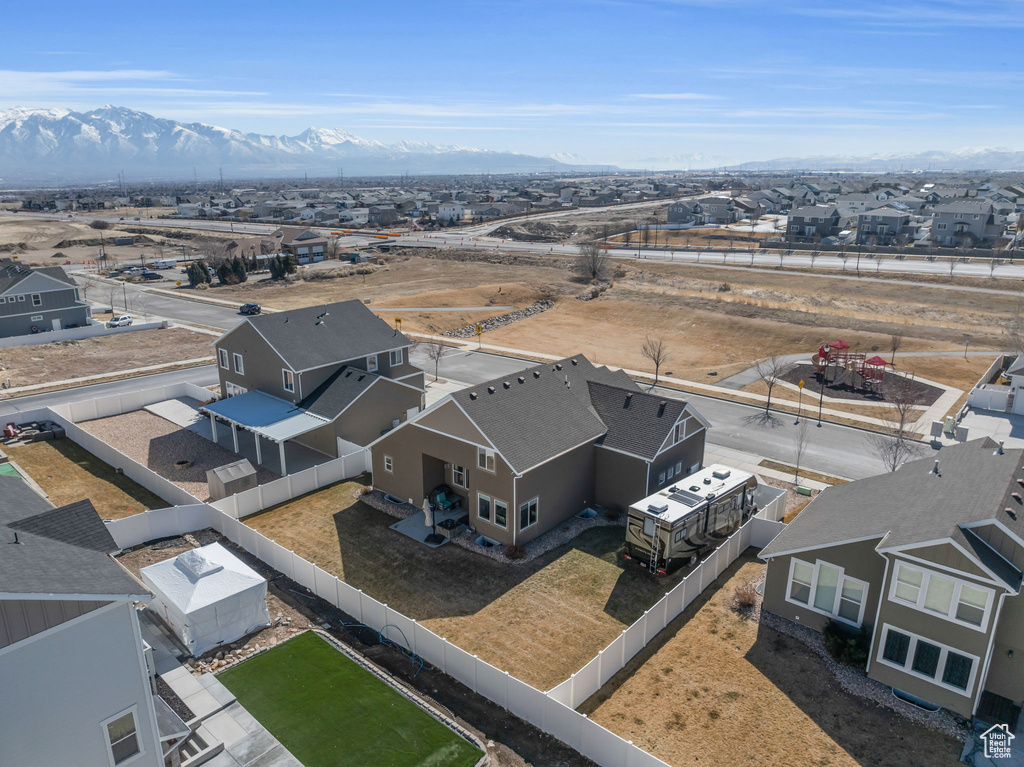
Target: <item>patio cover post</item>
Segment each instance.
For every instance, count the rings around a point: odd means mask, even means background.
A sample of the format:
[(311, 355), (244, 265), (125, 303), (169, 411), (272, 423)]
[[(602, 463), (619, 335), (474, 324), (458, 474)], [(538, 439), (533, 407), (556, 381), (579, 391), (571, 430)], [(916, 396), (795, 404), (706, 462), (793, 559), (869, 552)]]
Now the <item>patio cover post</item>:
[(260, 443), (260, 436), (258, 432), (253, 432), (255, 440), (255, 446), (256, 452), (257, 464), (262, 464), (261, 448)]
[(237, 455), (239, 452), (239, 443), (237, 429), (237, 425), (232, 421), (231, 428), (234, 451)]
[(211, 426), (213, 443), (218, 444), (217, 429), (217, 424), (215, 416), (212, 412), (209, 415)]
[(279, 445), (279, 450), (281, 470), (281, 475), (284, 476), (287, 474), (286, 466), (285, 451), (285, 443), (286, 442), (282, 441), (278, 443)]

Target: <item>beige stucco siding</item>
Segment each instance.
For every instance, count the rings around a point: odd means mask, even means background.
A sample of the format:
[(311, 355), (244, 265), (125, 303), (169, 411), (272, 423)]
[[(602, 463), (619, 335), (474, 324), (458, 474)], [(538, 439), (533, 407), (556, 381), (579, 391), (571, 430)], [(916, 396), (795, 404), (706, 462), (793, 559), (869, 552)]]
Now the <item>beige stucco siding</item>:
[[(283, 360), (252, 326), (248, 322), (244, 322), (214, 344), (218, 358), (218, 369), (222, 393), (226, 394), (226, 382), (252, 390), (257, 389), (271, 395), (296, 403), (300, 398), (297, 385), (294, 393), (285, 391), (283, 387), (282, 371), (286, 366)], [(243, 374), (234, 373), (234, 360), (232, 356), (236, 353), (241, 354), (243, 362)], [(226, 370), (219, 365), (219, 349), (225, 349), (228, 353), (228, 361), (229, 369)]]
[[(516, 483), (516, 498), (515, 521), (517, 528), (516, 542), (525, 543), (582, 511), (595, 501), (592, 492), (594, 485), (594, 445), (590, 441), (525, 473)], [(538, 522), (524, 530), (520, 529), (520, 506), (534, 498), (538, 499)]]
[(607, 508), (625, 513), (630, 505), (646, 496), (648, 464), (642, 459), (596, 446), (594, 454), (595, 470), (595, 499), (597, 503)]
[(819, 560), (843, 569), (846, 575), (869, 583), (864, 610), (863, 624), (869, 626), (873, 624), (880, 594), (879, 584), (884, 580), (885, 559), (875, 551), (878, 540), (865, 541), (817, 549), (786, 556), (774, 557), (768, 562), (764, 596), (763, 609), (819, 631), (823, 629), (830, 617), (807, 606), (787, 601), (791, 561), (795, 558), (813, 565)]

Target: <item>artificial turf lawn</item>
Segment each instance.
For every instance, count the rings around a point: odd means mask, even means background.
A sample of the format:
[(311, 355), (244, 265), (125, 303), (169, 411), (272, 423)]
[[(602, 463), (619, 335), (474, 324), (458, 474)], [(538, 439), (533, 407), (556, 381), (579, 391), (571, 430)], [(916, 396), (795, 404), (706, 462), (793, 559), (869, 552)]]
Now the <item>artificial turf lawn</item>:
[(313, 633), (308, 631), (217, 676), (258, 721), (263, 725), (306, 767), (471, 767), (483, 755), (481, 751)]

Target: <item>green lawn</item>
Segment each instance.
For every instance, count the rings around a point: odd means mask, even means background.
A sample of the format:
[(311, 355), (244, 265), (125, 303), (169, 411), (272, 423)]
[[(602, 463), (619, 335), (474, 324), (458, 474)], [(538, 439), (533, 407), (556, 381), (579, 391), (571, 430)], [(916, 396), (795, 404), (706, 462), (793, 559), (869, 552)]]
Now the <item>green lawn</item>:
[(306, 632), (217, 676), (239, 702), (277, 738), (305, 767), (471, 767), (483, 755), (481, 751), (310, 631)]

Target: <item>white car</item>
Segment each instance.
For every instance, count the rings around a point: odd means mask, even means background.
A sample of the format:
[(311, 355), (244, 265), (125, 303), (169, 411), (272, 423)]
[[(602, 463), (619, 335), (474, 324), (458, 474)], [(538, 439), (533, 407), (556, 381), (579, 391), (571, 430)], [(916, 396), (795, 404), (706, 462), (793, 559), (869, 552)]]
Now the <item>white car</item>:
[(107, 328), (124, 327), (129, 326), (133, 323), (133, 319), (131, 315), (122, 315), (114, 317), (105, 323)]

